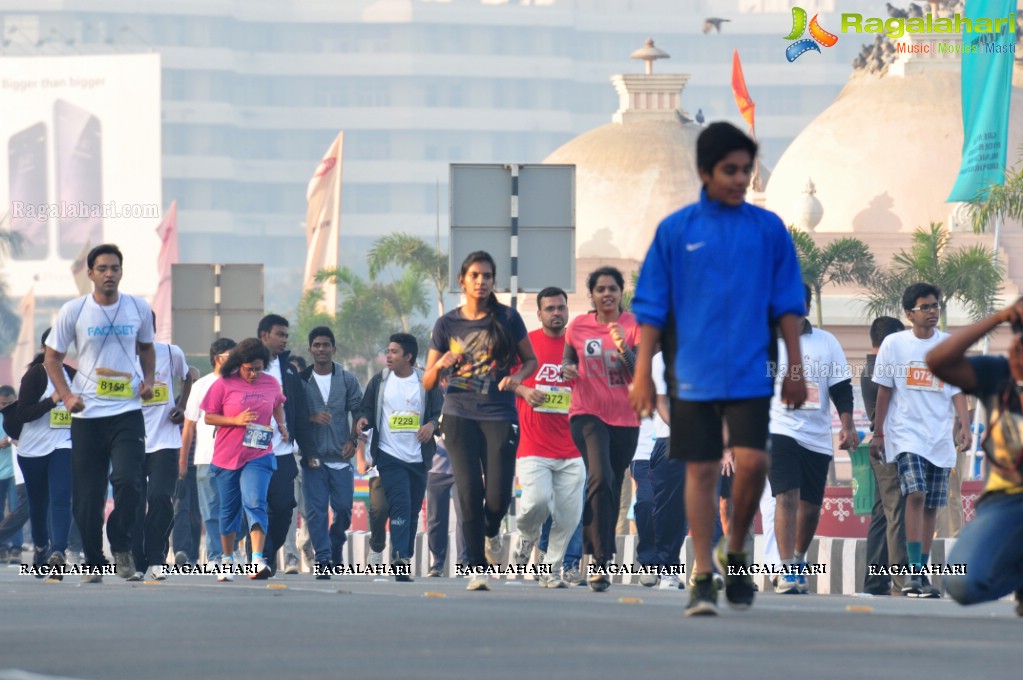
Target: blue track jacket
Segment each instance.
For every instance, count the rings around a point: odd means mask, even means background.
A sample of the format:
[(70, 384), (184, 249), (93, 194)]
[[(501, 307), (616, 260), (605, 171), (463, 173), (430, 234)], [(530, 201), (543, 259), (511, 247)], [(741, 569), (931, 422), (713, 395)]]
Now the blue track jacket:
[(778, 215), (747, 203), (734, 208), (708, 198), (704, 189), (699, 200), (662, 220), (642, 266), (631, 310), (640, 323), (660, 328), (667, 339), (674, 335), (677, 351), (666, 350), (666, 356), (674, 355), (673, 365), (675, 397), (690, 401), (734, 400), (772, 396), (774, 379), (770, 368), (775, 324), (785, 314), (805, 315), (804, 292), (797, 256), (790, 235)]

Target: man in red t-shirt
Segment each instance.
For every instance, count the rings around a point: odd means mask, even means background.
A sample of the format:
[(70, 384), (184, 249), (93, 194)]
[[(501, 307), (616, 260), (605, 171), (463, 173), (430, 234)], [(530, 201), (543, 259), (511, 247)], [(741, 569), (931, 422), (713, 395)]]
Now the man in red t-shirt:
[(530, 333), (529, 337), (537, 357), (539, 367), (534, 376), (527, 379), (516, 389), (520, 436), (517, 455), (517, 476), (522, 489), (517, 524), (521, 536), (513, 559), (520, 564), (527, 563), (540, 533), (541, 526), (550, 514), (553, 521), (548, 548), (543, 564), (550, 566), (550, 573), (540, 575), (540, 586), (547, 588), (566, 587), (567, 583), (560, 577), (565, 550), (578, 525), (583, 507), (583, 492), (586, 474), (584, 463), (570, 435), (568, 416), (572, 393), (570, 382), (562, 380), (561, 365), (565, 342), (564, 335), (568, 320), (567, 294), (559, 288), (548, 287), (537, 295), (538, 312), (541, 328)]

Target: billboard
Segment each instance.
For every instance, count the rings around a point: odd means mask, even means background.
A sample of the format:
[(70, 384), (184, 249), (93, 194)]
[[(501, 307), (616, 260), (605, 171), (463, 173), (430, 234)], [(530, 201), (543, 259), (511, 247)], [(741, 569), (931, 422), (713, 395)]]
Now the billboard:
[(152, 298), (158, 284), (156, 262), (161, 243), (155, 232), (162, 212), (160, 55), (119, 55), (10, 57), (0, 58), (0, 145), (5, 151), (0, 168), (0, 212), (4, 227), (17, 235), (20, 248), (4, 259), (3, 274), (12, 297), (21, 297), (32, 287), (37, 297), (71, 298), (79, 294), (69, 267), (85, 247), (107, 242), (118, 244), (126, 258), (122, 291)]

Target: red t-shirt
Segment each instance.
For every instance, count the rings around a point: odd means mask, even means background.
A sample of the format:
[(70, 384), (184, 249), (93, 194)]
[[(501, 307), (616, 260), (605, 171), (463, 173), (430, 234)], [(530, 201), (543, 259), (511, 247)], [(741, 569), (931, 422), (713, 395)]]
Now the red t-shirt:
[(546, 392), (550, 395), (538, 411), (521, 398), (516, 399), (519, 422), (520, 434), (517, 457), (535, 456), (558, 459), (578, 458), (581, 454), (575, 446), (570, 433), (568, 420), (569, 406), (572, 396), (571, 383), (561, 379), (561, 364), (565, 343), (564, 337), (552, 338), (543, 333), (543, 329), (537, 329), (528, 335), (537, 358), (538, 368), (534, 375), (523, 381), (523, 385)]
[[(579, 377), (575, 383), (569, 415), (594, 415), (610, 426), (639, 427), (639, 421), (628, 400), (628, 391), (633, 375), (624, 364), (610, 335), (607, 324), (598, 322), (593, 312), (575, 317), (569, 324), (565, 336), (566, 342), (574, 348), (579, 360)], [(628, 312), (622, 312), (617, 322), (624, 331), (626, 344), (634, 349), (639, 343), (639, 327), (634, 316)]]

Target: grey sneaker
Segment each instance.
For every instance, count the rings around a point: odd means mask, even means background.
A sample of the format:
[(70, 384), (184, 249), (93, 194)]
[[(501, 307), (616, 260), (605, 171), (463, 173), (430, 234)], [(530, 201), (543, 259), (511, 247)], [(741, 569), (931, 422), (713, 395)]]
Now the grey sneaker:
[(142, 573), (136, 569), (132, 554), (129, 552), (118, 552), (114, 554), (117, 575), (128, 581), (138, 581), (142, 580)]
[(662, 578), (658, 574), (648, 573), (641, 573), (638, 580), (640, 585), (648, 588), (652, 588), (658, 586)]
[(582, 586), (586, 585), (586, 580), (583, 576), (578, 566), (567, 569), (563, 569), (562, 574), (562, 579), (568, 586)]
[(58, 551), (54, 551), (50, 556), (46, 564), (51, 568), (51, 572), (47, 577), (46, 581), (58, 582), (63, 580), (63, 575), (61, 572), (66, 565), (66, 560), (64, 554)]
[(718, 590), (714, 583), (713, 578), (705, 574), (698, 578), (694, 575), (691, 588), (690, 601), (684, 612), (684, 616), (716, 616), (718, 612), (717, 601)]
[(98, 573), (82, 573), (80, 580), (80, 584), (102, 584), (102, 575)]
[(539, 584), (541, 588), (567, 588), (569, 584), (560, 578), (552, 574), (541, 574), (539, 578)]
[(433, 566), (435, 567), (431, 567), (427, 574), (427, 578), (428, 577), (434, 578), (443, 576), (443, 568), (438, 566)]
[(395, 568), (395, 578), (396, 582), (412, 582), (413, 580), (411, 573), (411, 565), (409, 560), (405, 558), (400, 558), (393, 561), (391, 566)]
[(295, 574), (299, 574), (299, 568), (300, 566), (298, 557), (293, 555), (289, 555), (286, 559), (284, 573), (293, 575)]
[(532, 554), (535, 542), (526, 540), (520, 537), (513, 558), (514, 563), (518, 565), (527, 565)]
[(174, 556), (175, 565), (179, 567), (189, 562), (187, 554), (183, 551), (177, 551)]
[(65, 550), (65, 556), (66, 564), (75, 565), (81, 564), (83, 558), (81, 554), (77, 552), (70, 549)]
[(383, 559), (382, 552), (371, 551), (368, 560), (369, 565), (377, 566), (382, 565)]
[(490, 589), (487, 576), (483, 574), (475, 574), (470, 577), (469, 582), (466, 589), (470, 591), (489, 591)]
[(488, 562), (492, 565), (499, 565), (504, 563), (504, 547), (501, 535), (485, 538), (485, 556)]

